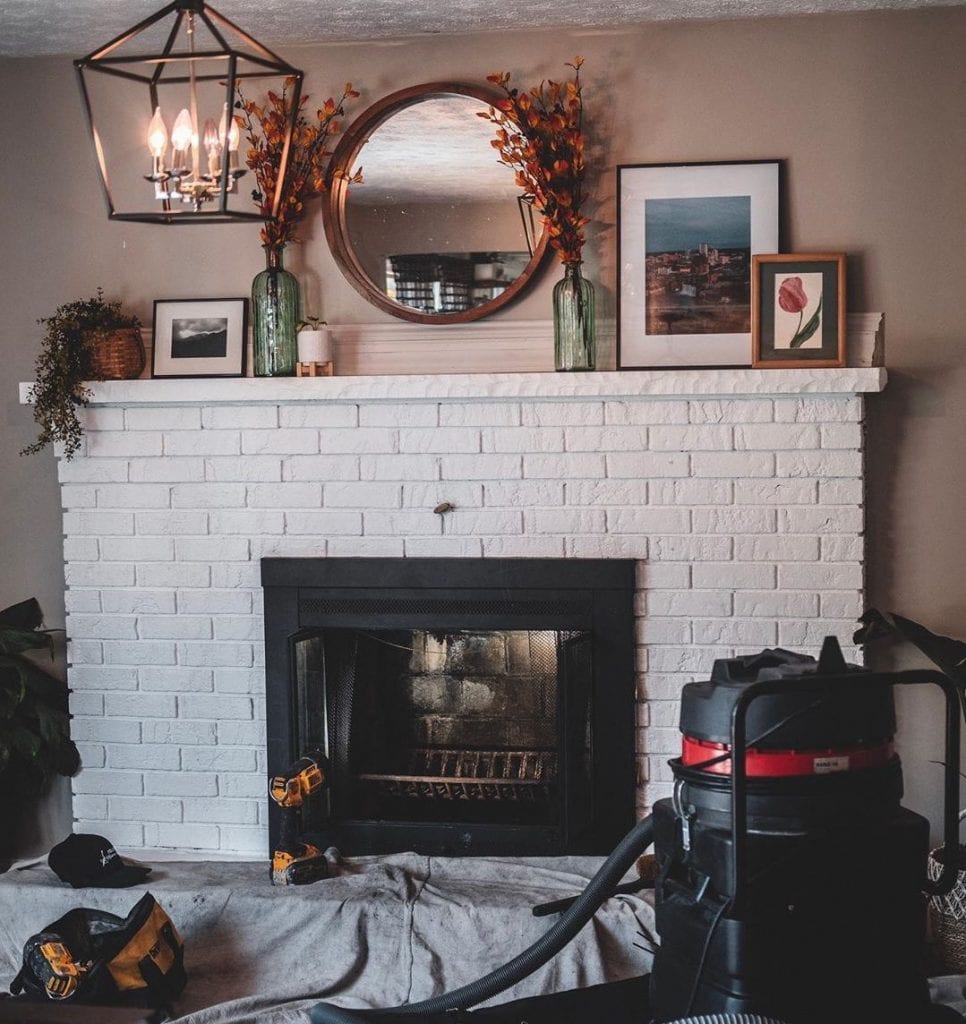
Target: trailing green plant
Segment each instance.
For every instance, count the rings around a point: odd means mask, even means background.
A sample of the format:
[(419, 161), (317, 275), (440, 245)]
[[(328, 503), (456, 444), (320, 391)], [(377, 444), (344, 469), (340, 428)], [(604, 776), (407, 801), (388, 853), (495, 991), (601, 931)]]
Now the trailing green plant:
[(51, 631), (42, 629), (42, 612), (35, 598), (0, 611), (0, 776), (5, 793), (21, 798), (39, 795), (46, 791), (56, 775), (71, 776), (81, 767), (79, 754), (69, 735), (68, 691), (65, 684), (49, 673), (35, 661), (30, 652), (47, 652), (53, 660), (53, 637)]
[(304, 319), (297, 322), (297, 331), (310, 330), (318, 330), (322, 327), (327, 326), (327, 322), (316, 316), (309, 315)]
[(36, 453), (52, 442), (63, 442), (65, 459), (70, 460), (80, 447), (83, 430), (77, 415), (77, 408), (89, 404), (91, 394), (84, 381), (103, 379), (92, 369), (92, 333), (142, 326), (138, 317), (122, 312), (120, 301), (106, 301), (100, 287), (94, 297), (61, 305), (50, 317), (40, 319), (38, 323), (45, 326), (45, 337), (35, 365), (35, 382), (32, 390), (33, 416), (40, 428), (40, 435), (36, 441), (22, 449), (21, 455)]

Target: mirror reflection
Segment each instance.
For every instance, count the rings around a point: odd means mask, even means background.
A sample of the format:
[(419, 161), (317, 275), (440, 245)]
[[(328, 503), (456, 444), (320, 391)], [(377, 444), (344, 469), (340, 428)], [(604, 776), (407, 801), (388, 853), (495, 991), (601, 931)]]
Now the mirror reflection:
[(428, 317), (480, 311), (503, 294), (530, 269), (536, 244), (532, 209), (521, 202), (513, 170), (500, 162), (492, 144), (494, 125), (476, 115), (489, 109), (483, 100), (467, 95), (434, 95), (394, 111), (370, 132), (353, 157), (349, 172), (362, 171), (363, 182), (347, 189), (343, 225), (357, 265), (382, 297)]

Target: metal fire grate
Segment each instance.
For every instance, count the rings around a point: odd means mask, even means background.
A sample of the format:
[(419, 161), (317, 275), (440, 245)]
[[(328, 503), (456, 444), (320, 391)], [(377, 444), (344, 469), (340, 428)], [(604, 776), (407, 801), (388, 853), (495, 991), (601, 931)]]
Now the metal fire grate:
[(516, 801), (534, 802), (549, 798), (552, 794), (558, 770), (557, 752), (550, 750), (468, 750), (425, 748), (412, 750), (408, 772), (404, 774), (360, 774), (359, 778), (377, 787), (383, 795), (429, 800)]

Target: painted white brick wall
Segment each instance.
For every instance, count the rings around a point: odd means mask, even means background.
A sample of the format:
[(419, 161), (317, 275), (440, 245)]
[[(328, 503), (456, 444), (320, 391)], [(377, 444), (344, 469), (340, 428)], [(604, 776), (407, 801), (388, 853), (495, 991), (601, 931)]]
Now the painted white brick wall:
[[(638, 775), (641, 808), (669, 792), (668, 757), (677, 753), (676, 713), (681, 685), (707, 675), (713, 660), (778, 644), (814, 652), (825, 633), (836, 634), (846, 647), (863, 602), (863, 398), (847, 393), (840, 397), (634, 398), (595, 401), (352, 401), (102, 408), (87, 412), (87, 438), (80, 458), (59, 464), (64, 511), (71, 705), (84, 767), (73, 783), (77, 830), (107, 832), (118, 845), (264, 854), (266, 843), (262, 602), (258, 561), (262, 556), (628, 557), (638, 559)], [(431, 511), (442, 500), (456, 507), (444, 517)]]

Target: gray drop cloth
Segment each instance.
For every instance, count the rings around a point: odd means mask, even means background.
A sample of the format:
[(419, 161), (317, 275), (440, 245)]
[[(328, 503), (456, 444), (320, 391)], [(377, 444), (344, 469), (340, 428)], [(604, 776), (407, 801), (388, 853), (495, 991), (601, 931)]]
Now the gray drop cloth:
[(966, 975), (953, 975), (936, 977), (929, 979), (930, 995), (933, 1002), (945, 1005), (954, 1009), (962, 1015), (966, 1016)]
[[(579, 893), (602, 862), (602, 858), (427, 858), (412, 853), (359, 859), (333, 866), (335, 877), (304, 887), (272, 888), (266, 863), (159, 863), (145, 884), (127, 889), (70, 889), (43, 864), (0, 876), (0, 984), (5, 991), (18, 968), (25, 939), (73, 907), (87, 906), (125, 915), (144, 891), (151, 891), (172, 918), (185, 941), (188, 985), (176, 1007), (180, 1024), (308, 1024), (307, 1008), (323, 997), (345, 1007), (391, 1006), (417, 1001), (463, 985), (507, 961), (546, 932), (556, 918), (533, 918), (531, 905)], [(654, 932), (652, 906), (634, 895), (607, 900), (592, 922), (551, 962), (493, 1002), (625, 979), (648, 972), (652, 957), (633, 943), (647, 945)]]

